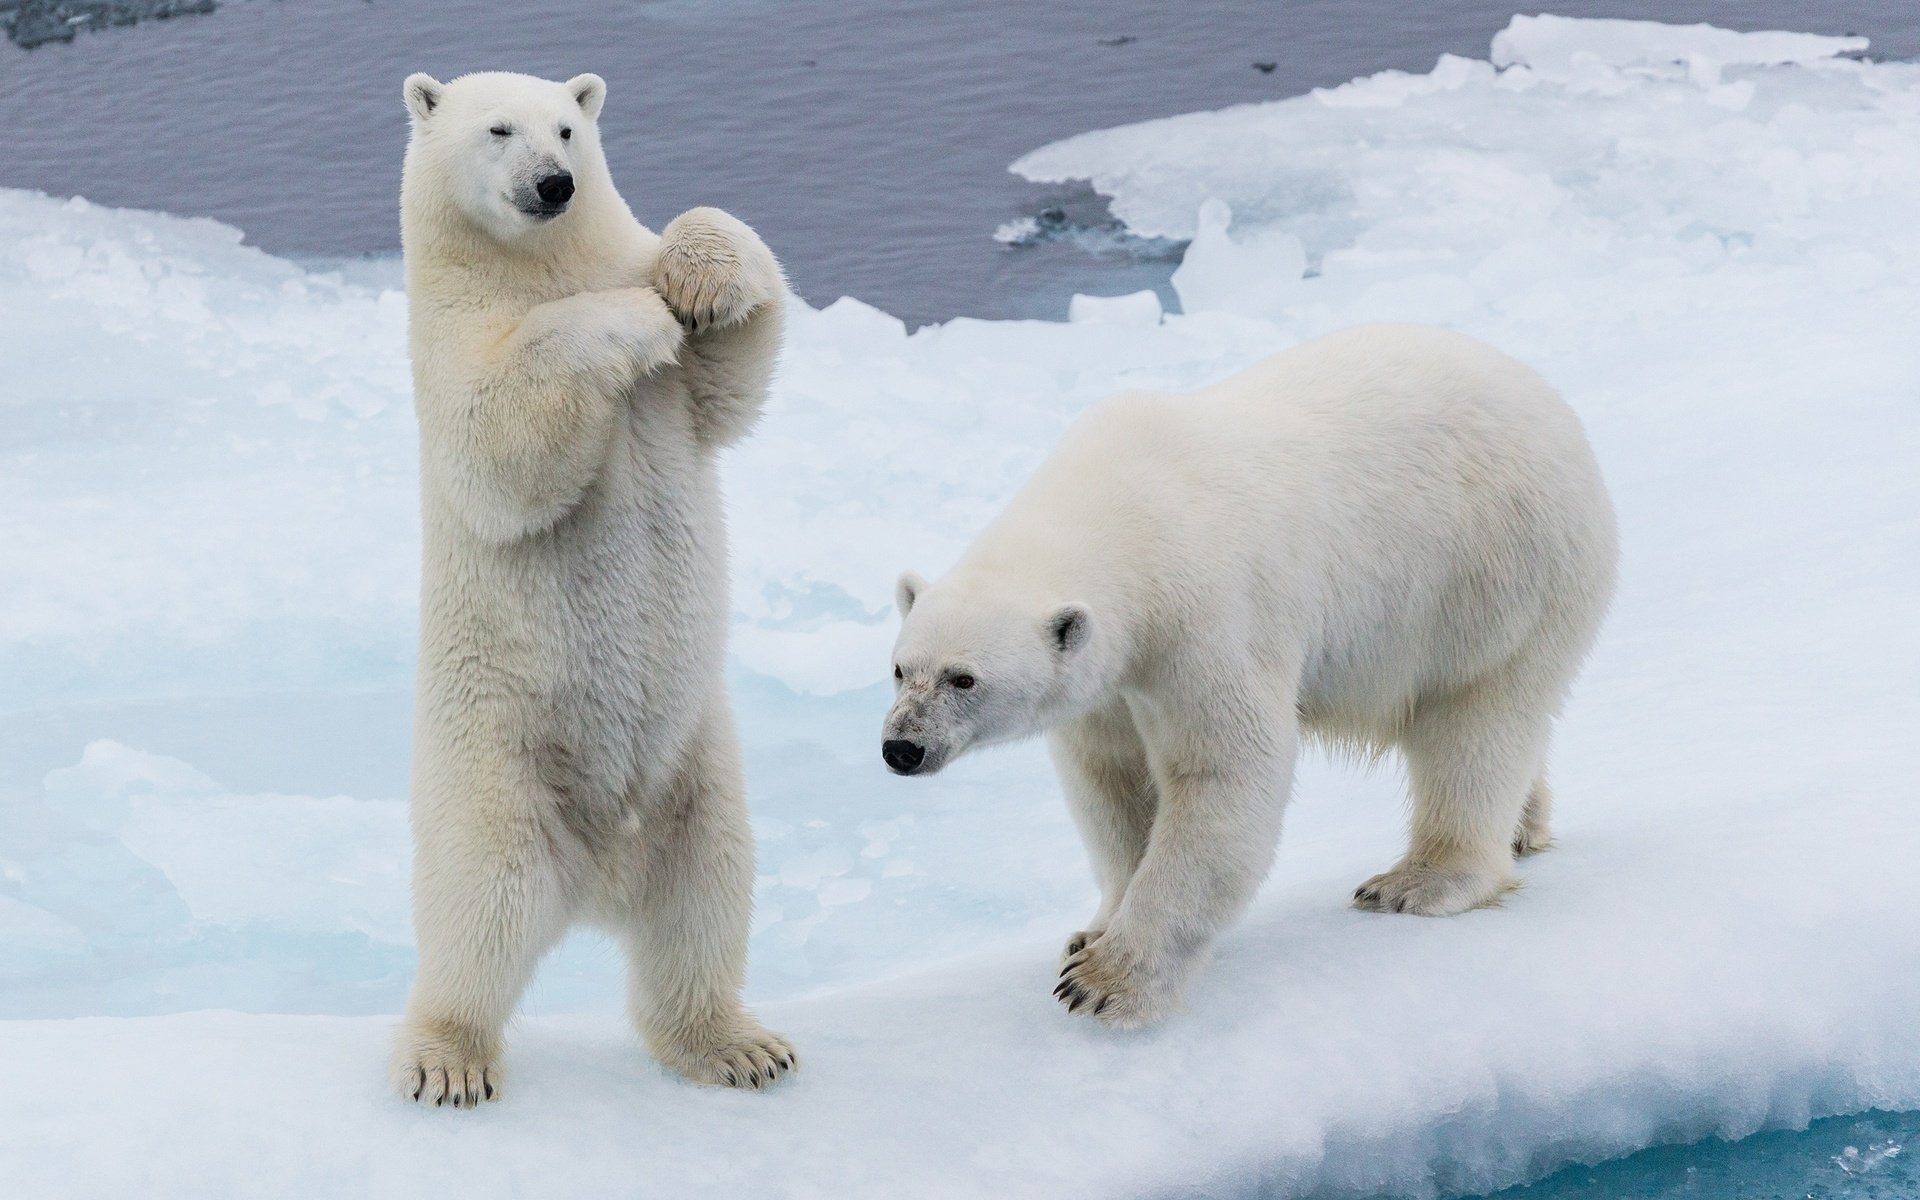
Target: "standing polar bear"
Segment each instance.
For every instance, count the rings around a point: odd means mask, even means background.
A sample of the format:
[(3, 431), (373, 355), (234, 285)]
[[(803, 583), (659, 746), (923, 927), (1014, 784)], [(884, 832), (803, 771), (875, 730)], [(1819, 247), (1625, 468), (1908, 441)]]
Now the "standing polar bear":
[(489, 72), (442, 83), (417, 73), (403, 87), (413, 122), (401, 194), (412, 356), (420, 434), (424, 553), (412, 800), (419, 972), (393, 1058), (394, 1083), (411, 1099), (465, 1107), (500, 1096), (503, 1030), (540, 957), (575, 922), (608, 929), (630, 955), (632, 1017), (664, 1063), (699, 1082), (761, 1087), (794, 1067), (793, 1049), (740, 1006), (754, 857), (723, 670), (727, 563), (715, 454), (756, 420), (777, 354), (785, 284), (775, 259), (751, 229), (716, 209), (690, 210), (657, 236), (638, 223), (613, 187), (595, 132), (605, 88), (594, 74), (559, 83)]
[(929, 774), (969, 748), (1047, 731), (1064, 790), (1090, 852), (1103, 900), (1088, 928), (1068, 941), (1056, 996), (1114, 1026), (1141, 1026), (1167, 1014), (1216, 934), (1242, 911), (1272, 862), (1302, 733), (1377, 752), (1402, 749), (1413, 786), (1411, 845), (1397, 865), (1360, 885), (1353, 900), (1364, 909), (1443, 916), (1490, 903), (1511, 886), (1513, 858), (1548, 844), (1546, 763), (1551, 723), (1593, 641), (1612, 591), (1618, 549), (1610, 503), (1577, 417), (1536, 374), (1478, 342), (1434, 328), (1376, 325), (1310, 341), (1192, 395), (1129, 393), (1095, 406), (944, 580), (931, 585), (910, 573), (900, 579), (895, 701), (884, 725), (882, 757), (899, 774)]

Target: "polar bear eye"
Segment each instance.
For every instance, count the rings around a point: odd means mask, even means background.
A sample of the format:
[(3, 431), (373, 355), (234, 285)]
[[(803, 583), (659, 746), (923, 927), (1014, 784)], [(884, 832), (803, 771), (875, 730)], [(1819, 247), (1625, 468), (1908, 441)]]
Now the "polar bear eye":
[(895, 665), (893, 669), (893, 677), (898, 681), (904, 678), (903, 672), (901, 666)]
[(562, 126), (559, 132), (562, 140), (570, 140), (572, 132), (570, 127)]
[(507, 126), (503, 124), (497, 124), (491, 127), (490, 132), (494, 137), (506, 137), (510, 135), (511, 129)]
[(963, 673), (955, 676), (950, 681), (954, 687), (965, 690), (975, 687), (976, 680), (972, 675)]

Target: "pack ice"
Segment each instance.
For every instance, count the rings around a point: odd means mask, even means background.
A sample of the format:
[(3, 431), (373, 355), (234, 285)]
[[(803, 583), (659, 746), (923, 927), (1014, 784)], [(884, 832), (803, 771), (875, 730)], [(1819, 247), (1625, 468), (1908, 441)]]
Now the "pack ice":
[[(403, 300), (379, 265), (325, 270), (268, 258), (219, 225), (0, 191), (0, 563), (0, 1156), (9, 1195), (78, 1197), (656, 1194), (770, 1196), (1438, 1195), (1476, 1192), (1653, 1143), (1798, 1126), (1823, 1114), (1920, 1106), (1920, 809), (1913, 740), (1920, 723), (1920, 223), (1920, 66), (1864, 61), (1859, 39), (1517, 17), (1482, 61), (1454, 58), (1289, 100), (1091, 133), (1034, 151), (1015, 166), (1032, 179), (1090, 179), (1135, 234), (1190, 239), (1171, 316), (1149, 298), (1080, 300), (1069, 323), (955, 321), (916, 332), (854, 300), (795, 310), (790, 349), (768, 422), (727, 464), (735, 531), (734, 670), (762, 853), (750, 999), (802, 1048), (803, 1072), (769, 1096), (689, 1088), (654, 1066), (621, 1026), (617, 956), (575, 941), (551, 960), (513, 1037), (509, 1099), (476, 1112), (409, 1112), (383, 1090), (384, 1046), (410, 967), (403, 795), (417, 541)], [(892, 782), (876, 755), (895, 572), (942, 569), (1089, 401), (1120, 386), (1190, 388), (1310, 335), (1373, 319), (1437, 321), (1490, 341), (1554, 379), (1588, 423), (1622, 517), (1623, 590), (1557, 743), (1558, 848), (1521, 866), (1524, 887), (1502, 907), (1439, 922), (1353, 912), (1350, 888), (1393, 858), (1403, 814), (1396, 771), (1311, 763), (1269, 884), (1176, 1018), (1146, 1035), (1116, 1036), (1065, 1017), (1049, 996), (1058, 941), (1092, 910), (1095, 890), (1039, 750), (983, 754), (934, 781)]]

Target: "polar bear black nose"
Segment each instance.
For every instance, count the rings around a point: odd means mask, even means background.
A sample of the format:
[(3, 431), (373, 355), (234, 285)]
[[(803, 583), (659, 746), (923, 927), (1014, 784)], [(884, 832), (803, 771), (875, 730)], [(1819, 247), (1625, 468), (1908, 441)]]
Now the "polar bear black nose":
[(925, 749), (920, 744), (905, 740), (885, 740), (882, 747), (883, 760), (890, 769), (899, 774), (910, 774), (920, 766), (925, 757)]
[(562, 172), (541, 178), (536, 185), (536, 191), (542, 201), (548, 204), (555, 205), (567, 202), (574, 193), (574, 181), (570, 173)]

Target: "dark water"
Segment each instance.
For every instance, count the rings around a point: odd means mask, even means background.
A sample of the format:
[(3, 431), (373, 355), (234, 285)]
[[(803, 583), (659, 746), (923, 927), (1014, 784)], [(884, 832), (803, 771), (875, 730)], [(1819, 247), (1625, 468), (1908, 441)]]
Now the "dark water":
[[(1097, 219), (1099, 203), (1026, 184), (1004, 170), (1020, 153), (1070, 133), (1163, 115), (1291, 95), (1387, 67), (1426, 70), (1442, 51), (1480, 57), (1519, 0), (1395, 0), (1054, 4), (1002, 0), (793, 4), (763, 0), (509, 4), (456, 0), (226, 0), (217, 12), (91, 33), (29, 51), (0, 43), (0, 184), (218, 218), (274, 252), (320, 257), (390, 251), (398, 245), (395, 194), (406, 128), (398, 83), (411, 70), (517, 69), (558, 78), (593, 69), (610, 80), (605, 137), (618, 182), (643, 218), (656, 226), (692, 204), (720, 204), (754, 223), (786, 261), (797, 288), (816, 304), (851, 293), (916, 322), (958, 315), (1060, 317), (1072, 290), (1117, 292), (1163, 280), (1171, 264), (1057, 243), (1009, 249), (990, 240), (999, 224), (1061, 202)], [(1915, 0), (1558, 0), (1553, 11), (1870, 35), (1881, 57), (1920, 55), (1920, 3)]]
[(1874, 1113), (1816, 1121), (1806, 1131), (1765, 1133), (1732, 1143), (1714, 1139), (1686, 1146), (1658, 1147), (1598, 1166), (1568, 1168), (1535, 1184), (1497, 1193), (1488, 1200), (1853, 1200), (1917, 1200), (1920, 1189), (1920, 1113)]

